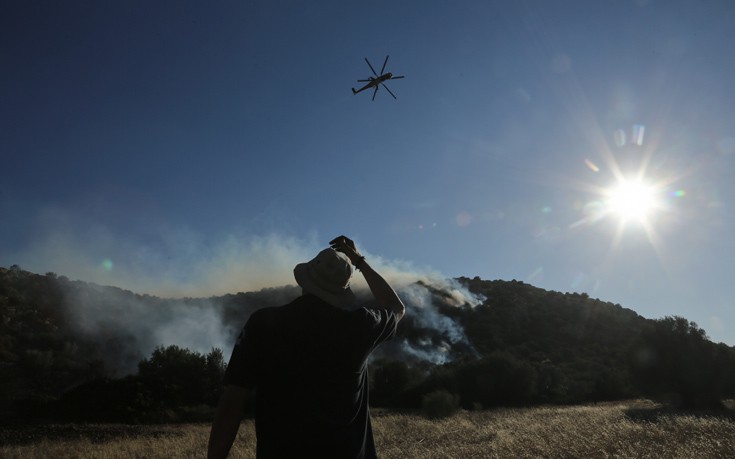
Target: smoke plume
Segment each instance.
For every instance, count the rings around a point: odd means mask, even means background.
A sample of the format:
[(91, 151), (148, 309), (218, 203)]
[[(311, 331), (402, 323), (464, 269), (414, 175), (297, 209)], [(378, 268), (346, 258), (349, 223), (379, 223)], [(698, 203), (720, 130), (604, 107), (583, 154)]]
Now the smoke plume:
[[(62, 215), (50, 215), (53, 230), (43, 233), (25, 252), (3, 257), (36, 272), (53, 272), (80, 281), (68, 282), (64, 293), (67, 313), (79, 332), (99, 342), (100, 356), (121, 373), (133, 372), (141, 359), (149, 356), (156, 346), (178, 345), (200, 353), (208, 353), (214, 347), (221, 348), (228, 356), (239, 331), (251, 313), (259, 308), (285, 304), (300, 294), (292, 275), (294, 265), (311, 259), (324, 246), (315, 235), (302, 239), (275, 234), (263, 236), (243, 235), (227, 235), (208, 243), (191, 231), (159, 231), (145, 243), (129, 238), (122, 238), (103, 226), (89, 222), (83, 229), (78, 223), (72, 224)], [(428, 269), (418, 269), (408, 262), (386, 259), (364, 250), (358, 240), (358, 245), (373, 267), (389, 281), (407, 306), (407, 314), (398, 337), (381, 350), (383, 356), (436, 363), (448, 362), (460, 355), (474, 352), (460, 323), (445, 313), (448, 308), (474, 307), (484, 301), (458, 283)], [(368, 288), (357, 272), (352, 284), (359, 298), (369, 300)]]

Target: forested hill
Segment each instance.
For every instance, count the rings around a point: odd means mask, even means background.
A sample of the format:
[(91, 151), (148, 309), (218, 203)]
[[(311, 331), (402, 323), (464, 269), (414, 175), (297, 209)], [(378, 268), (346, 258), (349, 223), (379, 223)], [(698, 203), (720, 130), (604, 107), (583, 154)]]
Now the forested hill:
[[(421, 281), (398, 290), (408, 308), (396, 339), (384, 345), (373, 361), (373, 403), (388, 406), (416, 406), (427, 392), (441, 390), (458, 395), (465, 407), (606, 400), (645, 394), (676, 394), (684, 403), (693, 404), (735, 395), (735, 349), (710, 342), (701, 328), (681, 317), (649, 320), (619, 305), (590, 298), (585, 294), (550, 292), (518, 281), (482, 280), (476, 277), (434, 283)], [(188, 357), (192, 366), (200, 362), (218, 366), (211, 375), (220, 372), (237, 333), (252, 312), (262, 307), (282, 305), (301, 293), (297, 287), (282, 287), (208, 298), (166, 299), (69, 279), (52, 273), (37, 275), (14, 266), (0, 269), (0, 409), (19, 400), (57, 400), (76, 388), (95, 381), (134, 377), (146, 368), (157, 368), (165, 373), (166, 359)], [(209, 387), (217, 386), (217, 377), (210, 375)], [(212, 401), (211, 394), (201, 400)]]
[(550, 292), (518, 281), (483, 281), (476, 278), (472, 280), (464, 280), (472, 291), (482, 294), (486, 299), (482, 306), (474, 309), (469, 317), (464, 321), (468, 336), (480, 353), (486, 355), (496, 351), (505, 351), (519, 358), (534, 362), (577, 363), (584, 361), (611, 369), (626, 365), (630, 350), (646, 327), (651, 321), (620, 305), (589, 298), (587, 294)]

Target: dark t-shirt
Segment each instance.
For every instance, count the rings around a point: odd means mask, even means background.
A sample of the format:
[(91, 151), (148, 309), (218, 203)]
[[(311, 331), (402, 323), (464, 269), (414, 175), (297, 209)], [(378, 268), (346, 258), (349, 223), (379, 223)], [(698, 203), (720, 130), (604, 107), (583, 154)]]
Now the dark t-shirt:
[(224, 384), (256, 389), (256, 411), (257, 457), (264, 458), (318, 457), (323, 458), (376, 458), (368, 405), (368, 387), (367, 358), (375, 348), (395, 335), (397, 323), (395, 314), (387, 310), (369, 310), (364, 308), (351, 312), (334, 307), (312, 295), (303, 295), (286, 306), (262, 309), (251, 315), (236, 343), (225, 376)]

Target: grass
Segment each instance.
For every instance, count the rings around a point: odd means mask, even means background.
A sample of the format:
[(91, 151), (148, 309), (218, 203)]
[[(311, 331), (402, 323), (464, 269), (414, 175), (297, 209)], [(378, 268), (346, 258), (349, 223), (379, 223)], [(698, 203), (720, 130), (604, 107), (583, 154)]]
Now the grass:
[[(735, 417), (732, 410), (721, 413), (679, 413), (668, 411), (646, 400), (617, 403), (562, 407), (543, 407), (478, 411), (461, 411), (451, 417), (439, 420), (429, 420), (417, 414), (405, 414), (375, 410), (373, 416), (376, 443), (381, 458), (563, 458), (719, 458), (732, 457), (735, 450)], [(5, 429), (0, 435), (0, 458), (204, 458), (210, 426), (202, 424), (155, 426), (83, 425), (52, 425)], [(244, 421), (230, 456), (236, 458), (255, 458), (253, 421)]]

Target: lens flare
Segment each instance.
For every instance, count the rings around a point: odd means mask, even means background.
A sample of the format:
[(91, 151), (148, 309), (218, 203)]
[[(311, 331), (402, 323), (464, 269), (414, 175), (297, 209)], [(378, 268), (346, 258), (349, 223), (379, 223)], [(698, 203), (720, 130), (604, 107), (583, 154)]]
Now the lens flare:
[(585, 159), (584, 161), (588, 168), (594, 172), (599, 172), (600, 170), (600, 168), (594, 163), (590, 160), (589, 159)]
[(456, 222), (459, 227), (466, 227), (470, 225), (473, 219), (472, 215), (466, 211), (462, 211), (457, 214), (455, 218)]
[(623, 129), (619, 129), (614, 132), (614, 139), (615, 143), (617, 146), (622, 148), (626, 143), (626, 135), (624, 130)]
[(646, 126), (642, 125), (637, 124), (633, 126), (633, 131), (632, 142), (639, 146), (642, 146), (644, 141), (645, 127)]
[(586, 281), (588, 276), (584, 273), (582, 272), (578, 272), (571, 284), (571, 288), (574, 290), (578, 290)]
[(543, 279), (544, 271), (543, 267), (537, 267), (528, 277), (528, 282), (534, 282), (539, 281)]

